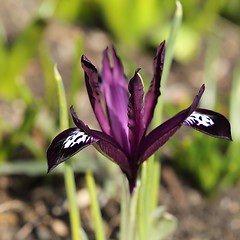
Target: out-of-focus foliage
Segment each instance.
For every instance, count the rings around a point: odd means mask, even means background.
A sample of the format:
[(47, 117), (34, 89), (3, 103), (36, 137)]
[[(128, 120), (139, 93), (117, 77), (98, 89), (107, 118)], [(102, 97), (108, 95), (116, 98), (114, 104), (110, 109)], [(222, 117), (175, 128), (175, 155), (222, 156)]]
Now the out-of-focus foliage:
[[(239, 98), (240, 90), (240, 73), (238, 65), (237, 66), (232, 81), (232, 89), (229, 102), (229, 113), (232, 132), (233, 142), (230, 143), (222, 140), (209, 138), (198, 133), (194, 133), (191, 137), (187, 136), (179, 143), (179, 141), (173, 143), (173, 149), (174, 155), (179, 157), (173, 161), (173, 163), (179, 173), (191, 179), (194, 185), (210, 196), (214, 195), (218, 190), (223, 190), (232, 185), (238, 183), (239, 179), (240, 166), (239, 151), (240, 132), (239, 125), (240, 114), (239, 107), (240, 102)], [(214, 36), (210, 36), (208, 48), (205, 61), (205, 72), (204, 76), (207, 88), (202, 101), (203, 106), (213, 110), (218, 107), (220, 109), (219, 112), (223, 112), (218, 103), (219, 98), (219, 94), (217, 90), (217, 85), (218, 81), (217, 76), (219, 55), (221, 47), (219, 37)]]
[(227, 155), (227, 145), (225, 141), (209, 138), (211, 137), (202, 136), (199, 132), (185, 138), (180, 142), (174, 142), (173, 146), (174, 150), (174, 155), (179, 156), (173, 163), (177, 170), (185, 179), (190, 179), (194, 187), (201, 189), (204, 193), (209, 195), (213, 195), (221, 188), (223, 183), (222, 180), (228, 173), (229, 159)]
[[(109, 2), (105, 0), (96, 0), (100, 7), (104, 22), (107, 27), (113, 34), (116, 37), (117, 41), (125, 42), (132, 46), (138, 46), (144, 43), (156, 46), (162, 38), (167, 38), (169, 32), (175, 1), (162, 0), (162, 1), (153, 0), (147, 1), (138, 1), (118, 0)], [(193, 1), (184, 0), (181, 1), (183, 8), (184, 16), (182, 28), (178, 36), (177, 43), (175, 47), (175, 57), (181, 61), (188, 61), (199, 51), (201, 36), (213, 27), (219, 13), (229, 2), (225, 0), (217, 1), (213, 0)]]
[(9, 45), (5, 41), (4, 34), (2, 33), (0, 41), (0, 80), (1, 84), (0, 93), (1, 98), (12, 99), (16, 97), (20, 97), (25, 99), (27, 101), (31, 101), (32, 97), (31, 94), (24, 83), (21, 81), (20, 77), (24, 69), (32, 57), (36, 54), (46, 23), (44, 20), (38, 18), (28, 25)]
[(240, 23), (240, 17), (239, 13), (240, 5), (240, 1), (238, 0), (232, 0), (230, 1), (224, 1), (224, 4), (222, 5), (221, 14), (228, 19), (233, 22), (234, 22), (239, 25)]
[[(35, 98), (26, 83), (22, 75), (29, 62), (36, 56), (43, 34), (46, 24), (45, 20), (37, 17), (25, 27), (16, 37), (9, 42), (5, 41), (8, 37), (4, 35), (5, 31), (2, 31), (0, 42), (0, 80), (1, 84), (0, 93), (0, 100), (7, 103), (11, 106), (17, 105), (15, 106), (24, 109), (22, 120), (18, 126), (14, 126), (5, 120), (1, 119), (0, 134), (1, 143), (0, 152), (0, 161), (7, 161), (18, 158), (19, 153), (21, 155), (23, 149), (27, 149), (31, 155), (38, 159), (44, 156), (43, 150), (32, 135), (33, 131), (39, 111), (42, 107), (39, 103), (38, 99)], [(15, 118), (13, 111), (12, 118)]]

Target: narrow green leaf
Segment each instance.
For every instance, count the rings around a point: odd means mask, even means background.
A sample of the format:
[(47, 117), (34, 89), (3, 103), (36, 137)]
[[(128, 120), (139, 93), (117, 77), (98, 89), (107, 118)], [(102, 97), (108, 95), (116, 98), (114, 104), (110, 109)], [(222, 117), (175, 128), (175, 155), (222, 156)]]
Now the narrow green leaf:
[[(77, 203), (76, 199), (76, 188), (73, 169), (71, 165), (71, 161), (67, 160), (69, 161), (64, 162), (64, 173), (65, 185), (67, 196), (69, 207), (70, 214), (71, 232), (71, 239), (74, 240), (81, 240), (82, 238), (80, 232), (81, 229), (80, 214)], [(63, 84), (62, 79), (58, 71), (56, 65), (54, 69), (54, 74), (57, 85), (58, 91), (59, 106), (60, 114), (60, 129), (63, 130), (68, 128), (69, 127), (68, 116), (68, 111), (67, 104), (64, 87)]]
[(210, 109), (214, 109), (216, 104), (217, 92), (217, 87), (218, 67), (219, 67), (218, 63), (220, 51), (220, 44), (221, 40), (219, 36), (218, 36), (213, 33), (214, 34), (211, 34), (208, 40), (208, 45), (206, 55), (204, 70), (204, 82), (206, 85), (206, 89), (204, 93), (204, 98), (202, 98), (201, 102), (201, 106), (206, 107)]
[(98, 203), (97, 192), (95, 183), (94, 179), (90, 170), (88, 170), (86, 174), (86, 181), (88, 189), (90, 195), (91, 207), (91, 211), (93, 219), (94, 225), (95, 235), (95, 239), (98, 240), (105, 240), (105, 236), (104, 231), (103, 221), (101, 213), (99, 204)]
[(173, 20), (171, 26), (171, 28), (169, 36), (167, 42), (166, 49), (166, 53), (165, 57), (164, 66), (161, 83), (161, 88), (164, 89), (165, 89), (166, 82), (169, 74), (173, 57), (174, 49), (175, 42), (177, 38), (177, 35), (181, 26), (183, 12), (182, 11), (182, 6), (180, 1), (178, 0), (176, 0), (176, 8)]
[(159, 206), (161, 207), (156, 208), (151, 217), (152, 217), (151, 231), (149, 234), (149, 239), (154, 240), (163, 240), (170, 236), (176, 230), (177, 224), (177, 219), (173, 216), (171, 214), (167, 213), (164, 207), (163, 206)]
[[(161, 82), (161, 90), (163, 96), (166, 83), (170, 70), (173, 58), (174, 45), (177, 37), (177, 32), (178, 34), (181, 25), (183, 12), (182, 11), (182, 6), (179, 0), (176, 0), (176, 8), (174, 17), (172, 22), (171, 27), (170, 33), (167, 41), (164, 65)], [(163, 101), (160, 101), (156, 106), (154, 115), (153, 124), (154, 127), (158, 126), (162, 119)]]
[(237, 64), (234, 69), (233, 77), (231, 94), (230, 95), (230, 120), (233, 131), (232, 132), (233, 137), (234, 141), (240, 141), (240, 127), (239, 123), (240, 117), (240, 110), (239, 112), (240, 106), (240, 97), (239, 99), (240, 93), (240, 67), (239, 69), (240, 64)]

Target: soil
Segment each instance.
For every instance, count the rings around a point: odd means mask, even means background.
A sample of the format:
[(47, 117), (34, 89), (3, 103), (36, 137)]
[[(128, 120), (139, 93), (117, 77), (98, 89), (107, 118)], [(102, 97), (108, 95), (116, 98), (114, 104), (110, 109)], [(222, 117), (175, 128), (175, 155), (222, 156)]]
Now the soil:
[[(21, 240), (70, 239), (69, 234), (69, 222), (63, 177), (62, 175), (55, 175), (51, 177), (28, 177), (21, 175), (15, 176), (0, 176), (0, 224), (1, 240)], [(173, 236), (166, 240), (238, 240), (240, 235), (240, 193), (239, 188), (234, 188), (230, 189), (213, 200), (206, 199), (197, 190), (185, 185), (177, 178), (172, 169), (163, 169), (164, 175), (168, 175), (167, 180), (168, 184), (161, 185), (160, 194), (160, 204), (166, 206), (168, 211), (178, 219), (178, 226), (176, 231)], [(102, 211), (106, 226), (107, 239), (116, 239), (119, 223), (119, 203), (117, 199), (113, 198), (107, 198), (107, 200), (102, 202)], [(90, 240), (95, 239), (91, 226), (91, 218), (89, 210), (89, 200), (87, 191), (84, 187), (84, 177), (80, 174), (76, 174), (78, 202), (81, 214), (84, 229), (88, 235)], [(177, 188), (172, 189), (169, 185), (174, 185), (177, 179)]]

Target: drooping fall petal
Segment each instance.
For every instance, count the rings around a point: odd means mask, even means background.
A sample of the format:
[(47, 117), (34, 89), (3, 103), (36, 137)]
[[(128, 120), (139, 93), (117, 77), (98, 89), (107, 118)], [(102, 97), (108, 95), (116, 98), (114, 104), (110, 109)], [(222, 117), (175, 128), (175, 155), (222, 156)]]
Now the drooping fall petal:
[(230, 126), (230, 124), (226, 118), (222, 115), (216, 112), (209, 110), (197, 108), (187, 119), (184, 120), (183, 125), (194, 128), (195, 129), (212, 136), (220, 138), (224, 138), (230, 140), (232, 140)]
[(156, 150), (166, 143), (173, 134), (179, 129), (181, 125), (184, 121), (188, 117), (195, 111), (197, 107), (201, 97), (205, 89), (205, 85), (202, 85), (197, 96), (194, 99), (193, 103), (187, 109), (183, 110), (150, 132), (142, 141), (140, 150), (141, 152), (141, 162), (145, 161), (148, 157), (152, 155)]
[(97, 143), (94, 146), (99, 150), (106, 155), (114, 162), (118, 164), (121, 168), (123, 170), (127, 173), (129, 169), (128, 157), (127, 156), (124, 151), (121, 147), (115, 140), (114, 138), (102, 132), (95, 130), (91, 129), (80, 120), (75, 112), (73, 107), (70, 108), (70, 109), (73, 120), (76, 126), (83, 131), (88, 135), (93, 137), (94, 139), (98, 139)]
[(50, 171), (58, 165), (77, 153), (84, 148), (92, 144), (97, 142), (98, 140), (86, 134), (78, 128), (70, 128), (66, 130), (57, 135), (53, 140), (47, 151), (48, 168), (48, 172)]

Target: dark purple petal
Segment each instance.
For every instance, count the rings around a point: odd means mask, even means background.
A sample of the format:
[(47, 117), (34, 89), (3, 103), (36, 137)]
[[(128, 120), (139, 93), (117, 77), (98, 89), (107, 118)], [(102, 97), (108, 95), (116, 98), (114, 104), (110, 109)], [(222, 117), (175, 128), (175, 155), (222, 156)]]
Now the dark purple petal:
[(131, 151), (132, 153), (136, 153), (139, 146), (139, 143), (144, 133), (143, 118), (143, 98), (144, 94), (143, 85), (141, 77), (138, 72), (140, 70), (138, 70), (130, 81), (129, 84), (129, 91), (130, 95), (128, 107), (128, 114), (129, 122), (128, 120), (129, 134), (129, 139)]
[(55, 137), (52, 142), (48, 148), (47, 152), (48, 168), (48, 172), (49, 172), (58, 165), (77, 153), (84, 148), (92, 144), (97, 142), (98, 140), (86, 134), (79, 129), (77, 128), (71, 128), (62, 132)]
[(128, 159), (124, 152), (119, 148), (116, 147), (108, 142), (100, 140), (96, 143), (95, 148), (108, 158), (119, 166), (124, 173), (128, 176), (130, 176), (131, 172), (130, 173), (130, 168)]
[(105, 133), (109, 134), (110, 132), (110, 128), (101, 104), (101, 90), (99, 86), (99, 76), (97, 70), (91, 62), (83, 55), (81, 59), (82, 65), (83, 70), (84, 68), (85, 76), (85, 81), (91, 105), (101, 128)]
[(209, 110), (197, 108), (187, 119), (184, 120), (183, 125), (194, 128), (195, 129), (212, 136), (220, 138), (224, 138), (230, 140), (232, 140), (231, 133), (230, 124), (228, 120), (222, 115), (216, 112)]
[(94, 138), (108, 142), (116, 146), (117, 148), (120, 147), (118, 143), (114, 140), (114, 138), (109, 135), (106, 134), (106, 133), (95, 130), (90, 129), (87, 125), (85, 125), (83, 121), (80, 120), (77, 116), (77, 115), (74, 110), (73, 106), (72, 105), (70, 109), (72, 117), (72, 118), (76, 126), (88, 135), (91, 136), (95, 137)]
[(154, 74), (148, 91), (145, 97), (144, 104), (144, 120), (146, 128), (147, 128), (151, 121), (153, 117), (155, 107), (157, 103), (158, 98), (160, 95), (160, 85), (163, 68), (164, 63), (165, 51), (165, 41), (163, 41), (160, 45), (157, 50), (157, 53), (154, 59), (153, 64), (153, 68)]
[(86, 125), (79, 119), (78, 118), (75, 112), (73, 107), (70, 108), (70, 109), (72, 116), (74, 122), (76, 126), (88, 135), (93, 137), (94, 139), (98, 139), (97, 145), (99, 146), (97, 149), (104, 153), (113, 161), (118, 164), (121, 168), (125, 170), (125, 172), (128, 172), (128, 159), (127, 155), (118, 143), (110, 136), (102, 132), (90, 129), (87, 125)]
[(141, 144), (141, 155), (140, 153), (142, 163), (145, 160), (150, 156), (158, 149), (167, 142), (172, 135), (177, 131), (186, 118), (190, 116), (196, 109), (200, 100), (201, 97), (205, 89), (206, 88), (203, 84), (198, 94), (194, 99), (192, 105), (187, 108), (188, 109), (183, 110), (176, 115), (165, 122), (150, 132), (143, 140)]
[(111, 126), (111, 134), (124, 149), (128, 149), (128, 144), (126, 140), (128, 137), (128, 126), (127, 128), (128, 120), (127, 111), (128, 101), (127, 80), (124, 75), (122, 64), (116, 54), (114, 49), (112, 49), (113, 54), (112, 55), (114, 65), (112, 69), (110, 66), (110, 62), (108, 56), (108, 49), (106, 49), (103, 54), (103, 58), (102, 81), (102, 85), (101, 85), (104, 95), (109, 122)]

